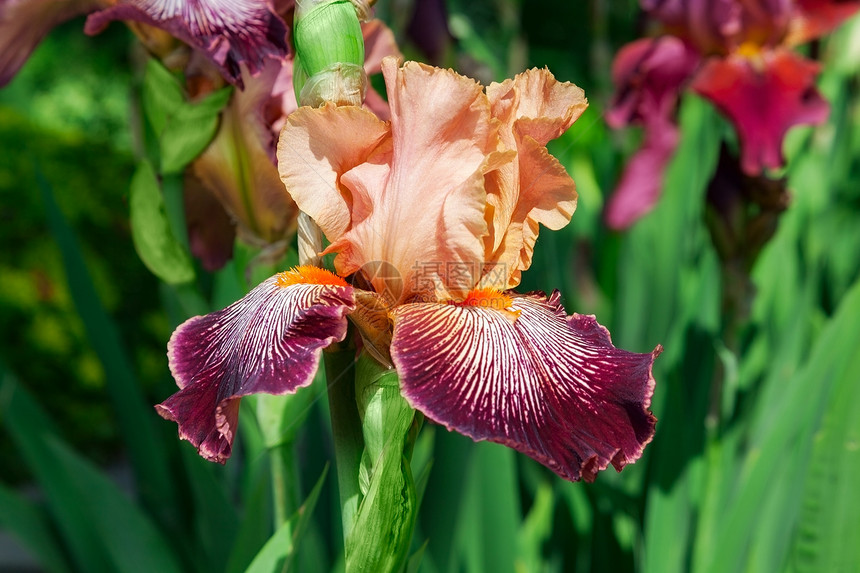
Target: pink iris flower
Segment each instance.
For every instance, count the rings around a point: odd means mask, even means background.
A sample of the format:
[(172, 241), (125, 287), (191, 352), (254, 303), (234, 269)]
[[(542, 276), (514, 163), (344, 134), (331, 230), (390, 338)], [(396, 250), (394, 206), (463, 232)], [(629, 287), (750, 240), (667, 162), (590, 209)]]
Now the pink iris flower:
[(830, 108), (813, 83), (821, 66), (792, 51), (793, 47), (829, 32), (860, 8), (860, 1), (846, 0), (641, 0), (642, 7), (663, 25), (663, 35), (638, 40), (620, 49), (613, 66), (613, 75), (617, 88), (606, 122), (615, 128), (636, 124), (645, 128), (642, 148), (631, 158), (606, 209), (606, 223), (615, 230), (628, 227), (653, 208), (661, 193), (664, 172), (680, 139), (674, 115), (680, 91), (687, 87), (712, 102), (734, 125), (740, 140), (741, 167), (747, 175), (760, 175), (763, 170), (783, 167), (782, 141), (787, 131), (794, 125), (816, 125), (825, 121)]
[(527, 454), (567, 480), (590, 480), (611, 463), (618, 470), (639, 458), (653, 435), (655, 420), (649, 409), (654, 384), (652, 365), (661, 348), (640, 355), (613, 347), (608, 331), (591, 316), (565, 313), (558, 292), (518, 294), (512, 290), (530, 264), (540, 226), (558, 230), (568, 223), (576, 205), (575, 185), (562, 166), (545, 148), (548, 141), (561, 135), (588, 106), (581, 88), (556, 81), (547, 70), (531, 70), (488, 88), (456, 73), (411, 62), (399, 67), (394, 57), (381, 63), (391, 110), (389, 122), (360, 107), (301, 108), (288, 117), (278, 144), (279, 173), (292, 199), (323, 229), (336, 273), (307, 265), (274, 275), (226, 309), (190, 319), (177, 328), (168, 345), (169, 365), (180, 390), (156, 408), (162, 416), (178, 423), (180, 437), (190, 441), (204, 458), (223, 463), (231, 454), (241, 397), (252, 393), (289, 394), (311, 383), (323, 348), (346, 337), (348, 321), (353, 321), (367, 351), (397, 370), (404, 398), (430, 419), (474, 439), (495, 441)]

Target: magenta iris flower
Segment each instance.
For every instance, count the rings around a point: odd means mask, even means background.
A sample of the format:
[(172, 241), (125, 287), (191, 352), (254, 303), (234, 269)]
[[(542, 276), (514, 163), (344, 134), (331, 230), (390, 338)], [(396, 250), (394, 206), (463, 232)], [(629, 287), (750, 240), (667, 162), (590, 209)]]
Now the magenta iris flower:
[(860, 8), (860, 2), (831, 0), (641, 0), (642, 8), (663, 25), (661, 36), (638, 40), (619, 50), (612, 70), (617, 89), (606, 121), (615, 128), (638, 124), (644, 128), (643, 144), (626, 168), (606, 210), (606, 223), (614, 229), (625, 229), (653, 208), (661, 193), (663, 173), (680, 139), (674, 116), (679, 93), (687, 87), (712, 102), (733, 124), (739, 136), (742, 170), (748, 175), (759, 175), (763, 170), (783, 167), (782, 141), (791, 126), (821, 124), (828, 116), (828, 105), (814, 85), (820, 65), (797, 54), (791, 48), (827, 33)]
[(611, 463), (618, 470), (639, 458), (654, 432), (655, 420), (649, 409), (654, 383), (651, 366), (661, 348), (640, 355), (613, 347), (608, 331), (591, 316), (565, 313), (558, 292), (519, 294), (512, 291), (530, 264), (540, 225), (555, 230), (567, 225), (576, 206), (575, 186), (562, 165), (545, 149), (548, 141), (561, 135), (588, 106), (582, 90), (572, 84), (557, 82), (547, 70), (531, 70), (488, 89), (451, 71), (386, 58), (382, 65), (392, 117), (386, 122), (360, 106), (301, 108), (289, 116), (280, 137), (278, 152), (280, 176), (298, 207), (316, 221), (328, 240), (336, 273), (307, 265), (273, 276), (227, 309), (190, 319), (177, 328), (169, 343), (170, 368), (181, 390), (156, 407), (161, 415), (178, 423), (180, 436), (193, 444), (204, 458), (223, 463), (231, 454), (241, 397), (254, 393), (288, 394), (311, 383), (323, 348), (346, 337), (348, 320), (355, 325), (365, 349), (397, 370), (405, 399), (430, 419), (474, 439), (502, 443), (528, 455), (568, 480), (592, 479)]

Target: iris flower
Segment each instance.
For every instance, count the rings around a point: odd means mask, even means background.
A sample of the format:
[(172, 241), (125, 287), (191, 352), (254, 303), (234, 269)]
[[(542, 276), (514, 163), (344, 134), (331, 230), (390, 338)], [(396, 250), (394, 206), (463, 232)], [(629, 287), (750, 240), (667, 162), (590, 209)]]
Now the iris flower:
[(611, 463), (618, 470), (637, 459), (654, 434), (655, 419), (648, 410), (654, 385), (651, 364), (662, 348), (641, 355), (613, 347), (608, 331), (591, 316), (565, 313), (559, 292), (518, 294), (512, 290), (530, 264), (540, 225), (557, 230), (568, 223), (576, 204), (575, 185), (561, 164), (546, 151), (546, 142), (561, 135), (588, 106), (581, 88), (556, 81), (548, 71), (534, 69), (487, 88), (455, 73), (411, 62), (400, 67), (392, 57), (382, 63), (391, 113), (389, 122), (358, 106), (302, 108), (290, 115), (280, 137), (278, 153), (280, 175), (293, 200), (323, 229), (336, 272), (304, 265), (275, 275), (223, 310), (191, 318), (176, 329), (168, 345), (169, 366), (181, 390), (156, 407), (162, 416), (178, 423), (180, 437), (191, 442), (204, 458), (223, 463), (231, 454), (241, 397), (252, 393), (289, 394), (311, 383), (323, 348), (346, 337), (349, 320), (355, 324), (366, 348), (397, 370), (404, 399), (430, 419), (474, 439), (495, 441), (527, 454), (567, 480), (592, 479)]
[(655, 206), (661, 192), (663, 173), (678, 143), (679, 134), (673, 118), (679, 93), (686, 86), (713, 103), (734, 125), (740, 140), (741, 167), (747, 175), (760, 175), (763, 170), (783, 167), (782, 141), (787, 131), (794, 125), (816, 125), (825, 121), (830, 108), (813, 83), (821, 66), (792, 51), (793, 47), (826, 34), (859, 9), (857, 0), (640, 0), (643, 8), (664, 26), (661, 36), (637, 40), (619, 51), (612, 70), (617, 90), (606, 120), (614, 128), (635, 124), (644, 127), (643, 145), (629, 163), (606, 210), (607, 225), (617, 229), (628, 227)]

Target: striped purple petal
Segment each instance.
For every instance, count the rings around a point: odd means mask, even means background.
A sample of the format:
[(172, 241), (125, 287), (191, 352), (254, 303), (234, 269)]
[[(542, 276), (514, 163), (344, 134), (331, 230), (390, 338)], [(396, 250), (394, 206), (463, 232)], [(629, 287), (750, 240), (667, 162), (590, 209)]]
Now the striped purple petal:
[(168, 344), (169, 367), (181, 390), (156, 407), (161, 417), (178, 422), (180, 437), (191, 442), (203, 458), (223, 464), (230, 455), (237, 421), (239, 398), (254, 393), (287, 394), (310, 384), (314, 376), (322, 349), (333, 342), (344, 340), (347, 328), (346, 316), (355, 306), (352, 287), (332, 284), (293, 283), (283, 280), (284, 272), (266, 280), (237, 302), (220, 311), (191, 318), (177, 328)]
[(287, 29), (282, 19), (275, 13), (268, 0), (118, 0), (116, 5), (88, 16), (85, 28), (87, 34), (98, 34), (112, 20), (129, 20), (141, 22), (163, 29), (186, 43), (203, 51), (219, 68), (226, 79), (239, 87), (243, 87), (239, 63), (244, 63), (253, 76), (262, 69), (266, 59), (271, 58), (284, 61), (288, 50), (286, 42)]
[(488, 440), (507, 445), (539, 461), (565, 479), (593, 481), (597, 472), (611, 464), (618, 470), (639, 458), (654, 432), (655, 418), (648, 410), (653, 390), (652, 364), (661, 347), (643, 355), (614, 348), (607, 330), (591, 316), (579, 315), (566, 316), (557, 291), (550, 295), (500, 296), (511, 304), (505, 311), (492, 304), (465, 305), (438, 303), (418, 303), (403, 305), (396, 310), (391, 355), (401, 379), (402, 392), (411, 405), (439, 423), (479, 441)]

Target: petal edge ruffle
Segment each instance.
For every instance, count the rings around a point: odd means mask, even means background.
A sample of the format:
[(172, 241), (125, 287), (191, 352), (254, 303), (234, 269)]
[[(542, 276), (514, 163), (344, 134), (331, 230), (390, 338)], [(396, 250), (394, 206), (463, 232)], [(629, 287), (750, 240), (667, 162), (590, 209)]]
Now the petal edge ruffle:
[(178, 422), (180, 437), (191, 442), (203, 458), (222, 463), (230, 456), (238, 413), (238, 398), (254, 393), (287, 394), (310, 384), (314, 376), (321, 350), (333, 342), (344, 340), (347, 328), (346, 314), (355, 308), (353, 287), (327, 284), (285, 284), (275, 275), (254, 288), (242, 299), (220, 311), (191, 318), (177, 328), (168, 345), (169, 367), (181, 390), (156, 407), (161, 417)]
[(401, 379), (402, 392), (411, 405), (435, 421), (479, 441), (484, 439), (507, 445), (539, 461), (565, 479), (593, 481), (597, 472), (611, 464), (618, 470), (639, 458), (654, 432), (655, 419), (648, 409), (654, 385), (651, 367), (661, 348), (645, 354), (630, 353), (612, 346), (608, 331), (591, 316), (578, 315), (566, 316), (557, 291), (548, 298), (542, 295), (513, 296), (510, 309), (439, 303), (408, 304), (396, 309), (391, 355)]

